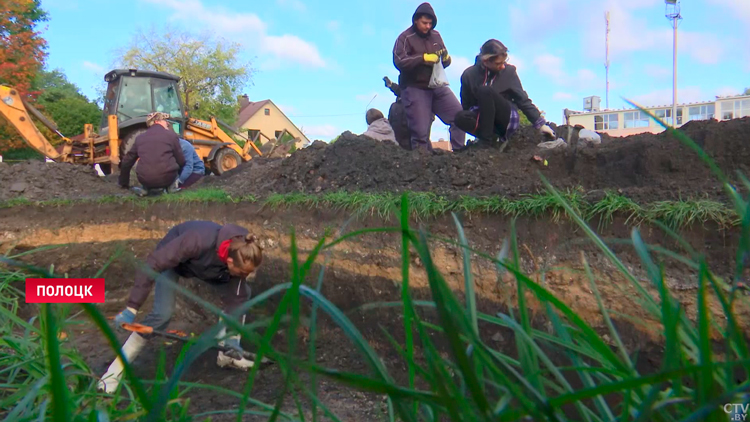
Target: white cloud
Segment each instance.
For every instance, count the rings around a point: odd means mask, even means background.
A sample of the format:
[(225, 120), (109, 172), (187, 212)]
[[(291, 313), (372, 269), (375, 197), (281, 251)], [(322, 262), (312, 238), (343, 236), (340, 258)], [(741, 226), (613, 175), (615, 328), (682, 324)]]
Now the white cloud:
[[(718, 64), (725, 52), (725, 45), (727, 40), (720, 39), (717, 35), (713, 34), (689, 32), (678, 33), (678, 53), (683, 54), (687, 53), (700, 63), (705, 64)], [(670, 36), (671, 41), (674, 36)]]
[(569, 74), (565, 69), (566, 65), (564, 59), (561, 57), (550, 54), (543, 54), (536, 57), (533, 61), (539, 73), (544, 76), (548, 77), (555, 86), (578, 90), (589, 89), (592, 85), (600, 84), (599, 77), (594, 71), (585, 68), (576, 70), (574, 74)]
[[(630, 98), (626, 98), (637, 104), (645, 107), (666, 106), (671, 106), (672, 102), (672, 89), (664, 89), (646, 93), (648, 94), (637, 95)], [(691, 87), (679, 88), (678, 86), (677, 97), (677, 104), (683, 103), (703, 101), (711, 99), (705, 96), (700, 87)]]
[(325, 67), (326, 63), (320, 56), (316, 46), (294, 35), (285, 34), (281, 36), (265, 36), (263, 40), (262, 50), (279, 58), (294, 62), (298, 62), (305, 65), (309, 65), (317, 67)]
[(311, 139), (326, 138), (333, 138), (340, 135), (341, 131), (334, 126), (329, 124), (322, 125), (318, 125), (306, 126), (302, 129), (306, 136)]
[(575, 97), (572, 94), (564, 92), (556, 92), (553, 96), (554, 101), (555, 100), (571, 100)]
[(750, 3), (746, 0), (710, 0), (711, 3), (727, 8), (730, 10), (734, 17), (739, 19), (743, 21), (748, 24), (750, 24)]
[[(649, 25), (648, 14), (638, 9), (658, 7), (664, 3), (660, 0), (643, 0), (622, 2), (618, 0), (608, 0), (601, 2), (587, 2), (586, 8), (587, 13), (581, 17), (580, 25), (588, 29), (582, 32), (584, 49), (590, 57), (605, 59), (605, 45), (604, 40), (605, 28), (604, 11), (610, 11), (609, 53), (611, 62), (623, 61), (625, 56), (633, 53), (645, 51), (658, 51), (671, 54), (673, 42), (673, 31), (668, 21), (661, 26), (653, 27)], [(678, 28), (678, 48), (680, 54), (686, 54), (702, 64), (717, 64), (725, 52), (724, 44), (717, 36), (710, 33), (684, 31)]]
[(302, 1), (298, 0), (277, 0), (277, 4), (281, 5), (280, 6), (295, 10), (299, 12), (303, 12), (306, 11), (306, 6)]
[(97, 74), (101, 74), (103, 75), (106, 71), (104, 67), (103, 66), (93, 62), (87, 61), (82, 62), (82, 67), (87, 70), (89, 70)]
[[(315, 45), (295, 35), (290, 34), (276, 35), (268, 35), (268, 25), (255, 14), (251, 13), (240, 13), (213, 6), (207, 7), (199, 0), (140, 0), (160, 6), (165, 6), (173, 10), (170, 20), (181, 20), (189, 23), (193, 26), (200, 23), (225, 36), (234, 36), (236, 40), (258, 49), (261, 52), (269, 55), (278, 60), (315, 67), (327, 67), (327, 63), (323, 59)], [(269, 62), (265, 67), (274, 66)]]
[(460, 80), (460, 78), (464, 71), (469, 67), (473, 65), (473, 61), (470, 61), (469, 59), (462, 56), (451, 56), (451, 65), (445, 69), (447, 77), (450, 79)]
[(550, 54), (543, 54), (535, 58), (534, 62), (540, 74), (550, 77), (556, 84), (564, 84), (568, 78), (563, 69), (563, 58)]

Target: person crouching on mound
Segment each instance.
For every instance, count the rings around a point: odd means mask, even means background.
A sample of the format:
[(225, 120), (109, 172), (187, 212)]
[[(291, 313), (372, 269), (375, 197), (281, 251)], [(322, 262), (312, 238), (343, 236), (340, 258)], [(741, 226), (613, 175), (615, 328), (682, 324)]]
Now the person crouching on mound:
[[(154, 287), (154, 307), (141, 323), (156, 330), (165, 330), (173, 315), (175, 307), (175, 291), (166, 281), (178, 282), (179, 277), (196, 278), (214, 285), (223, 285), (227, 289), (224, 298), (224, 310), (229, 315), (247, 300), (250, 294), (247, 281), (262, 263), (262, 249), (255, 236), (249, 234), (245, 228), (231, 224), (221, 225), (208, 221), (188, 221), (173, 227), (157, 245), (155, 250), (146, 259), (146, 266), (159, 276), (155, 280), (143, 270), (139, 269), (125, 309), (114, 318), (118, 330), (123, 323), (133, 324), (136, 315)], [(217, 366), (246, 370), (253, 366), (254, 362), (243, 357), (239, 334), (235, 334), (219, 344), (230, 347), (231, 351), (218, 353)], [(100, 382), (98, 387), (112, 393), (116, 390), (124, 368), (118, 356), (110, 366)], [(150, 335), (143, 335), (133, 332), (122, 347), (123, 354), (130, 363), (137, 357)], [(220, 337), (226, 336), (226, 327), (222, 327)], [(242, 323), (246, 320), (243, 314)]]
[(361, 135), (366, 136), (379, 141), (391, 142), (398, 145), (394, 131), (389, 121), (385, 117), (382, 112), (376, 109), (369, 109), (366, 113), (366, 122), (368, 126), (368, 130)]
[(463, 111), (458, 112), (455, 118), (456, 126), (475, 137), (478, 143), (498, 144), (502, 151), (507, 145), (507, 141), (520, 127), (519, 111), (525, 115), (536, 129), (551, 140), (555, 139), (556, 135), (524, 89), (514, 66), (507, 63), (508, 50), (502, 42), (491, 38), (483, 44), (473, 66), (466, 69), (461, 76), (460, 94)]

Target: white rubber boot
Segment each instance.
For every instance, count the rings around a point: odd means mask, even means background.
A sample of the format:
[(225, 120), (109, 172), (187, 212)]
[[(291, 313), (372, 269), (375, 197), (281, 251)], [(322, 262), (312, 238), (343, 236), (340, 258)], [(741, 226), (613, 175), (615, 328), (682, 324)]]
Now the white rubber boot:
[[(117, 389), (124, 370), (124, 366), (119, 356), (111, 363), (106, 373), (102, 377), (98, 384), (98, 389), (106, 391), (108, 393), (113, 393)], [(131, 335), (122, 347), (122, 352), (128, 362), (132, 363), (145, 345), (147, 341), (137, 333), (132, 333)]]

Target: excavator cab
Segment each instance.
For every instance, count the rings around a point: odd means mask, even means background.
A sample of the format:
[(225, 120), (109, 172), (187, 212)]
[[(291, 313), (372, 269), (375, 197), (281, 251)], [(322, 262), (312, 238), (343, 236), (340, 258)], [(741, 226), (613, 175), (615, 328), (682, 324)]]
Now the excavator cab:
[(109, 115), (117, 115), (119, 136), (122, 141), (120, 153), (121, 158), (128, 151), (136, 136), (146, 130), (146, 117), (153, 112), (161, 112), (168, 113), (172, 118), (173, 128), (179, 135), (184, 136), (187, 115), (180, 97), (178, 87), (179, 77), (167, 73), (144, 70), (128, 69), (116, 69), (107, 73), (104, 78), (107, 83), (103, 113), (99, 133), (104, 134), (108, 132)]

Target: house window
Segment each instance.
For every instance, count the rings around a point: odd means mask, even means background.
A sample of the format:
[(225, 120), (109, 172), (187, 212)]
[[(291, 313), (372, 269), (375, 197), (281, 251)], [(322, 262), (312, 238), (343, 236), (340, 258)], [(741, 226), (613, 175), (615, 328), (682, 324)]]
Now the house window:
[[(672, 126), (672, 109), (670, 108), (668, 109), (663, 109), (655, 110), (654, 114), (658, 118), (664, 122), (668, 125)], [(681, 125), (683, 122), (683, 117), (682, 108), (677, 108), (677, 125)]]
[(709, 104), (711, 105), (706, 105), (689, 107), (688, 112), (688, 121), (699, 120), (708, 120), (714, 118), (715, 108), (715, 104)]
[(608, 114), (597, 116), (595, 116), (595, 130), (609, 130), (618, 129), (618, 122), (619, 124), (618, 114), (614, 113), (612, 114)]
[(264, 110), (264, 114), (267, 116), (271, 115), (270, 114), (270, 110), (269, 108), (265, 108)]
[[(628, 112), (624, 113), (624, 128), (632, 128), (649, 127), (649, 116), (645, 113), (641, 111), (636, 111), (634, 112)], [(670, 115), (671, 111), (670, 109)], [(670, 118), (671, 119), (671, 114)]]
[(721, 116), (722, 120), (727, 120), (735, 118), (740, 118), (750, 116), (750, 99), (744, 100), (737, 100), (726, 102), (721, 103)]
[(248, 138), (249, 140), (254, 142), (258, 140), (260, 137), (260, 130), (255, 129), (251, 129), (249, 130), (248, 131)]
[(283, 131), (281, 131), (277, 130), (276, 132), (275, 130), (275, 137), (278, 141), (282, 135)]

